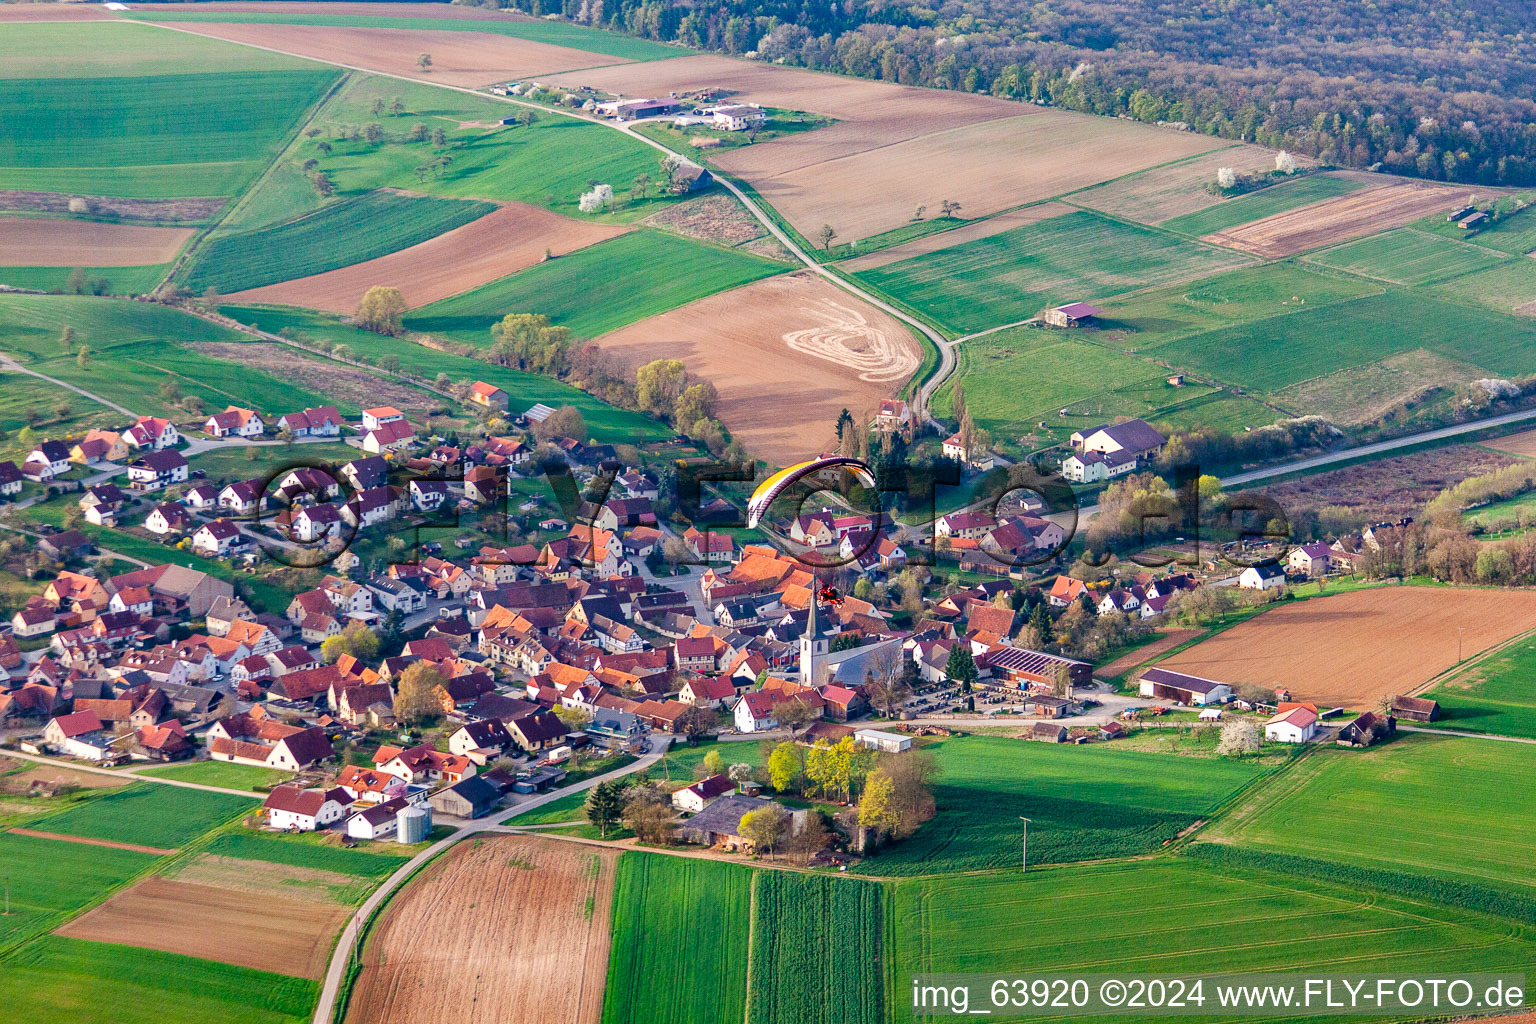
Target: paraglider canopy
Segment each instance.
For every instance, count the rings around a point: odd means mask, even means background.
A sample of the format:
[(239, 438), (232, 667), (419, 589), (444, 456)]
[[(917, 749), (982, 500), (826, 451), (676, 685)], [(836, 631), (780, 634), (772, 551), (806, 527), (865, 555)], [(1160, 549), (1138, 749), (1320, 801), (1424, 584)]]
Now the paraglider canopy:
[(830, 468), (846, 468), (867, 488), (874, 489), (876, 485), (874, 474), (868, 464), (861, 460), (850, 456), (824, 456), (785, 468), (768, 477), (754, 492), (748, 503), (747, 528), (756, 528), (767, 510), (781, 493), (803, 478)]

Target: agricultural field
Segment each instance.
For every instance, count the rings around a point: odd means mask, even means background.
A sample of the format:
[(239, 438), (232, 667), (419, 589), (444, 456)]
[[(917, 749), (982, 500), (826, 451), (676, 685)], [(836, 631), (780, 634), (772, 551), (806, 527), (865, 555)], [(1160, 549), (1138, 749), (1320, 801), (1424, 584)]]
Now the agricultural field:
[(1209, 153), (1161, 165), (1108, 181), (1104, 184), (1071, 193), (1072, 204), (1098, 210), (1119, 218), (1145, 224), (1166, 225), (1176, 218), (1230, 203), (1212, 190), (1220, 167), (1230, 167), (1239, 172), (1270, 172), (1274, 166), (1274, 152), (1252, 145), (1233, 145)]
[(484, 285), (535, 265), (549, 256), (559, 257), (624, 232), (622, 225), (581, 221), (526, 204), (509, 203), (465, 225), (391, 254), (327, 271), (237, 293), (230, 298), (239, 302), (302, 306), (342, 314), (354, 313), (367, 289), (380, 283), (398, 287), (408, 307), (414, 308)]
[(404, 321), (408, 328), (425, 333), (446, 335), (478, 345), (490, 346), (489, 328), (507, 313), (542, 313), (580, 337), (592, 338), (644, 318), (787, 269), (783, 264), (650, 229), (634, 231), (470, 291), (415, 310)]
[(1463, 304), (1484, 306), (1502, 313), (1513, 313), (1525, 317), (1536, 316), (1536, 258), (1510, 258), (1469, 274), (1430, 285), (1425, 291), (1446, 299)]
[(1045, 307), (1085, 299), (1095, 300), (1151, 285), (1204, 276), (1241, 265), (1247, 260), (1157, 230), (1120, 223), (1083, 210), (861, 273), (858, 278), (929, 318), (954, 335), (1032, 318)]
[[(294, 138), (270, 172), (231, 214), (228, 228), (246, 230), (288, 220), (322, 204), (302, 167), (311, 158), (333, 182), (339, 196), (357, 195), (384, 187), (440, 197), (528, 203), (584, 220), (626, 223), (640, 220), (679, 201), (679, 197), (652, 187), (641, 193), (632, 184), (641, 174), (660, 182), (659, 153), (642, 141), (625, 137), (606, 127), (540, 108), (531, 125), (505, 126), (499, 122), (521, 110), (496, 99), (390, 78), (354, 73), (316, 113), (311, 123), (321, 134)], [(616, 208), (603, 214), (580, 213), (579, 198), (593, 180), (614, 186)], [(444, 146), (411, 138), (417, 123), (445, 130)], [(380, 143), (352, 137), (357, 126), (377, 121), (384, 132)], [(400, 99), (402, 114), (393, 114), (394, 100)]]
[(1465, 201), (1465, 190), (1419, 182), (1398, 180), (1357, 190), (1203, 235), (1204, 240), (1268, 258), (1281, 258), (1401, 226), (1430, 214), (1448, 212)]
[[(109, 15), (105, 23), (91, 25), (34, 23), (8, 25), (0, 43), (0, 80), (79, 79), (82, 67), (88, 66), (94, 77), (131, 78), (184, 74), (209, 74), (252, 71), (317, 70), (314, 62), (180, 33), (169, 32), (147, 25), (136, 25)], [(38, 4), (29, 13), (50, 10)]]
[(120, 266), (100, 266), (88, 264), (61, 265), (0, 266), (0, 285), (32, 291), (72, 293), (71, 277), (78, 268), (86, 277), (86, 293), (127, 296), (150, 294), (162, 282), (171, 269), (171, 264)]
[(1299, 699), (1368, 711), (1381, 696), (1410, 693), (1457, 664), (1458, 646), (1466, 658), (1536, 627), (1536, 592), (1404, 586), (1374, 588), (1277, 605), (1159, 663), (1166, 667), (1217, 680), (1286, 687)]
[(1400, 285), (1418, 286), (1442, 281), (1491, 267), (1502, 259), (1487, 249), (1406, 228), (1401, 228), (1358, 240), (1309, 256), (1309, 262)]
[[(1192, 383), (1177, 388), (1166, 383), (1169, 371), (1148, 359), (1078, 340), (1079, 333), (1039, 328), (1013, 328), (966, 341), (959, 346), (958, 380), (977, 426), (992, 431), (995, 441), (1007, 448), (1038, 448), (1052, 439), (1063, 439), (1089, 422), (1103, 422), (1117, 415), (1136, 415), (1156, 422), (1161, 409), (1215, 393), (1215, 389)], [(935, 396), (934, 410), (937, 415), (952, 416), (953, 386), (949, 384)], [(1043, 431), (1036, 425), (1041, 420), (1048, 424)]]
[(1364, 183), (1347, 177), (1328, 174), (1314, 174), (1287, 181), (1215, 203), (1207, 208), (1162, 221), (1162, 227), (1185, 234), (1203, 236), (1275, 215), (1295, 208), (1353, 192), (1365, 187)]
[(1438, 701), (1442, 710), (1438, 724), (1452, 729), (1536, 738), (1536, 640), (1523, 638), (1481, 659), (1464, 670), (1441, 681), (1423, 695)]
[(705, 1024), (744, 1020), (753, 872), (745, 866), (716, 861), (631, 852), (619, 858), (613, 896), (613, 938), (602, 1017), (603, 1024)]
[(157, 857), (142, 852), (101, 847), (5, 832), (0, 834), (0, 873), (10, 879), (11, 915), (0, 917), (0, 947), (8, 947), (22, 937), (51, 929), (89, 903), (148, 869)]
[[(309, 354), (278, 343), (254, 342), (221, 343), (211, 342), (190, 346), (195, 353), (221, 361), (241, 363), (254, 372), (269, 376), (302, 393), (324, 395), (324, 404), (334, 405), (344, 417), (357, 418), (361, 409), (390, 403), (416, 422), (423, 423), (428, 415), (451, 410), (453, 414), (463, 415), (461, 408), (450, 400), (385, 373)], [(322, 445), (339, 456), (355, 457), (356, 449), (345, 448), (342, 441)], [(302, 450), (311, 457), (316, 452), (307, 445)], [(279, 414), (297, 405), (270, 410)], [(237, 458), (249, 458), (248, 453), (235, 453)]]
[(193, 235), (193, 229), (172, 227), (35, 217), (0, 217), (0, 261), (8, 268), (67, 268), (90, 265), (94, 268), (135, 268), (170, 262)]
[[(1536, 877), (1530, 872), (1528, 852), (1536, 833), (1536, 766), (1520, 744), (1401, 733), (1390, 741), (1362, 751), (1321, 748), (1268, 785), (1252, 792), (1203, 838), (1257, 850), (1316, 858), (1350, 865), (1403, 870), (1516, 892), (1528, 900), (1536, 893)], [(1365, 806), (1390, 828), (1359, 828), (1358, 812)]]
[(1003, 737), (950, 737), (923, 748), (936, 759), (940, 773), (933, 789), (939, 812), (912, 837), (870, 858), (854, 870), (877, 876), (938, 874), (1014, 867), (1019, 862), (1020, 815), (1030, 817), (1029, 861), (1042, 864), (1132, 856), (1154, 851), (1213, 810), (1234, 793), (1263, 775), (1267, 769), (1251, 763), (1122, 751), (1111, 745), (1061, 747)]
[(430, 379), (446, 372), (453, 380), (484, 380), (507, 391), (513, 410), (520, 412), (539, 401), (554, 406), (571, 405), (581, 410), (590, 434), (601, 442), (641, 444), (670, 437), (672, 432), (663, 424), (640, 413), (613, 407), (570, 385), (548, 378), (425, 347), (405, 338), (390, 338), (365, 332), (318, 313), (266, 307), (223, 306), (220, 311), (236, 320), (275, 333), (287, 328), (310, 340), (328, 339), (378, 359), (391, 354), (400, 359), (402, 366)]
[(885, 891), (882, 885), (845, 878), (760, 870), (753, 878), (751, 947), (747, 1020), (753, 1024), (872, 1024), (889, 1019), (883, 1004), (882, 962), (883, 958)]
[[(1073, 207), (1057, 202), (1044, 202), (977, 220), (965, 221), (949, 218), (956, 226), (924, 233), (865, 255), (857, 255), (865, 246), (851, 247), (855, 257), (839, 262), (839, 268), (849, 273), (864, 271), (995, 235), (1007, 231), (1073, 212)], [(933, 226), (939, 218), (922, 223)]]
[(372, 844), (349, 849), (336, 845), (322, 845), (318, 835), (259, 832), (233, 828), (217, 834), (206, 848), (207, 856), (269, 863), (350, 876), (369, 881), (382, 880), (410, 859), (393, 844)]
[(334, 202), (309, 215), (270, 228), (217, 236), (198, 249), (185, 283), (196, 294), (212, 287), (226, 294), (316, 274), (377, 258), (415, 246), (491, 213), (496, 208), (490, 203), (437, 199), (381, 190)]
[(309, 980), (182, 955), (49, 935), (27, 945), (5, 964), (6, 977), (15, 988), (7, 997), (9, 1012), (32, 1024), (66, 1024), (109, 1020), (116, 1024), (203, 1024), (215, 1020), (225, 1024), (300, 1024), (308, 1020), (317, 997), (317, 984)]
[(202, 760), (177, 763), (164, 766), (139, 769), (140, 774), (179, 781), (235, 789), (260, 789), (281, 783), (289, 777), (290, 773), (274, 769), (214, 760)]
[(106, 793), (88, 803), (36, 821), (32, 825), (39, 830), (57, 834), (115, 841), (162, 848), (174, 848), (194, 839), (242, 811), (252, 811), (259, 805), (258, 801), (238, 796), (148, 783), (143, 783)]
[(177, 865), (174, 877), (152, 876), (121, 892), (56, 931), (62, 936), (161, 950), (299, 977), (319, 978), (323, 973), (337, 934), (349, 913), (347, 905), (325, 898), (332, 884), (349, 885), (347, 877), (327, 878), (315, 870), (266, 868), (253, 877), (248, 863), (203, 857)]
[[(601, 1016), (617, 853), (562, 842), (507, 836), (473, 840), (455, 845), (394, 896), (362, 949), (362, 965), (347, 1003), (348, 1021), (459, 1020), (470, 1022), (505, 1021), (508, 1006), (537, 1006), (539, 1019), (554, 1024), (595, 1024)], [(427, 933), (438, 937), (428, 944), (421, 940)]]
[(893, 317), (816, 276), (803, 272), (776, 276), (703, 298), (604, 335), (600, 340), (603, 349), (634, 368), (656, 358), (682, 359), (689, 371), (715, 384), (719, 394), (718, 419), (755, 455), (785, 466), (824, 449), (832, 442), (835, 421), (843, 408), (857, 416), (877, 408), (880, 400), (898, 393), (919, 367), (923, 350), (907, 328)]
[(1256, 393), (1274, 395), (1286, 388), (1340, 370), (1377, 362), (1405, 352), (1423, 349), (1481, 370), (1476, 376), (1518, 375), (1527, 361), (1523, 354), (1536, 339), (1536, 324), (1472, 308), (1455, 306), (1411, 293), (1393, 291), (1296, 313), (1183, 337), (1158, 346), (1154, 354), (1159, 361), (1207, 377), (1242, 386)]
[[(628, 61), (664, 59), (690, 53), (686, 48), (663, 44), (567, 22), (535, 19), (505, 8), (494, 12), (428, 3), (337, 3), (316, 2), (288, 3), (275, 0), (256, 8), (238, 3), (206, 3), (194, 11), (150, 9), (133, 12), (129, 17), (183, 24), (227, 22), (253, 24), (284, 24), (323, 27), (361, 27), (416, 31), (453, 31), (498, 35), (531, 42), (583, 51), (586, 57), (603, 56)], [(592, 64), (611, 64), (615, 61), (592, 60)]]
[[(323, 96), (338, 76), (336, 70), (311, 66), (305, 70), (252, 70), (144, 75), (132, 77), (0, 79), (0, 117), (10, 127), (0, 142), (0, 187), (148, 198), (233, 195), (269, 160), (303, 112)], [(137, 30), (136, 26), (72, 26), (76, 28)], [(10, 26), (6, 34), (25, 34), (35, 26)], [(79, 103), (82, 94), (92, 95), (92, 103)], [(79, 72), (79, 61), (62, 64)], [(127, 33), (117, 45), (129, 45)]]
[[(1483, 914), (1437, 907), (1427, 901), (1254, 869), (1229, 873), (1188, 858), (1101, 865), (1090, 871), (1044, 870), (988, 876), (903, 881), (893, 893), (893, 954), (887, 962), (887, 987), (895, 1021), (910, 1021), (910, 977), (925, 972), (1045, 973), (1100, 972), (1135, 975), (1250, 971), (1396, 973), (1525, 969), (1536, 950), (1526, 930)], [(1357, 804), (1334, 819), (1360, 833)]]

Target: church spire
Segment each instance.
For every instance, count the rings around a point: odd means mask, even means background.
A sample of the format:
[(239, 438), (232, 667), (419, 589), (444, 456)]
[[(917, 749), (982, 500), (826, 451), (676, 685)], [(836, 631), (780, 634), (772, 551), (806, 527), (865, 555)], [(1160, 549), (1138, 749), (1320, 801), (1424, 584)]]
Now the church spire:
[(813, 572), (810, 584), (810, 598), (808, 619), (806, 629), (800, 641), (800, 664), (801, 684), (807, 686), (814, 686), (816, 681), (814, 673), (819, 633), (817, 618), (817, 607), (819, 603), (819, 584)]

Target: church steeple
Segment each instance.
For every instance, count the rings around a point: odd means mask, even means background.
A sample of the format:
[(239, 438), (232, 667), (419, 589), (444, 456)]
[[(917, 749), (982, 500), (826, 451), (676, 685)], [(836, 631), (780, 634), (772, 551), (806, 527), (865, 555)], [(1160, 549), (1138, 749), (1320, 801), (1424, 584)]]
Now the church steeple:
[(820, 631), (817, 619), (817, 611), (820, 598), (820, 585), (813, 573), (810, 583), (810, 594), (809, 611), (806, 629), (800, 640), (799, 665), (802, 685), (812, 686), (816, 685), (815, 670), (816, 657), (826, 653), (826, 646), (820, 635)]

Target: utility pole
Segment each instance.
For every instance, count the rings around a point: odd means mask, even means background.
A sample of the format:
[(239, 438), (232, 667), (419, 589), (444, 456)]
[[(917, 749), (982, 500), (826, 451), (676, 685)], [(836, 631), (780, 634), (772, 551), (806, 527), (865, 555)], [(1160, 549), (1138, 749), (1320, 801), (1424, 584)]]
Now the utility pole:
[(1020, 819), (1024, 824), (1021, 855), (1021, 871), (1027, 871), (1027, 833), (1028, 825), (1031, 820), (1026, 817), (1020, 816)]

